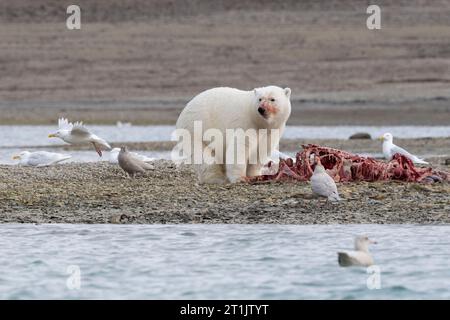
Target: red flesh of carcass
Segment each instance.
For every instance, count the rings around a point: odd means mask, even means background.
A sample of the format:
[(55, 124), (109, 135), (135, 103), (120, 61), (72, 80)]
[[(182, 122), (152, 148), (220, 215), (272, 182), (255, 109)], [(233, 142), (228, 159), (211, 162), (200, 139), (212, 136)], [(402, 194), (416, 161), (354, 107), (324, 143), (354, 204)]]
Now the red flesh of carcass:
[[(311, 144), (303, 145), (303, 151), (297, 153), (296, 158), (296, 162), (289, 158), (285, 160), (280, 159), (278, 170), (274, 175), (265, 175), (249, 178), (249, 182), (276, 181), (308, 181), (313, 173), (314, 159), (314, 155), (319, 156), (322, 164), (330, 175), (336, 182), (357, 181), (379, 181), (396, 180), (408, 182), (425, 182), (450, 181), (450, 173), (441, 171), (435, 171), (431, 168), (423, 168), (415, 167), (411, 160), (400, 154), (395, 154), (392, 160), (388, 162), (379, 161), (369, 157), (363, 157), (345, 151)], [(274, 164), (268, 163), (269, 168)]]

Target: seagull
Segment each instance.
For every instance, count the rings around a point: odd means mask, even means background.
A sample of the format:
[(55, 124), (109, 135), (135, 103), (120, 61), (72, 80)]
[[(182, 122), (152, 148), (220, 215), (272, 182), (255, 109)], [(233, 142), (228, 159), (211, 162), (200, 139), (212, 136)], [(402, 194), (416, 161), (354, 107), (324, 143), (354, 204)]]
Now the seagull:
[[(271, 158), (278, 160), (281, 159), (285, 160), (289, 158), (292, 158), (290, 157), (284, 153), (280, 152), (280, 151), (275, 149), (275, 151), (274, 149), (271, 155)], [(295, 158), (293, 158), (293, 159), (295, 163)]]
[(119, 153), (118, 157), (118, 161), (119, 165), (124, 171), (128, 173), (129, 177), (134, 178), (137, 173), (143, 173), (147, 170), (153, 170), (154, 166), (143, 161), (135, 157), (133, 154), (128, 151), (127, 147), (122, 147)]
[(22, 166), (31, 166), (40, 167), (49, 166), (66, 160), (72, 157), (69, 155), (62, 154), (43, 151), (32, 152), (26, 151), (22, 151), (19, 155), (13, 156), (13, 160), (20, 160), (18, 164)]
[(328, 174), (323, 166), (320, 161), (320, 158), (316, 156), (316, 165), (312, 176), (311, 177), (311, 187), (314, 194), (322, 197), (326, 197), (331, 202), (342, 200), (341, 199), (338, 193), (337, 187), (334, 180)]
[(338, 262), (341, 267), (356, 266), (370, 266), (374, 264), (374, 261), (368, 249), (369, 244), (374, 244), (378, 243), (372, 240), (371, 240), (366, 236), (359, 236), (355, 238), (355, 251), (345, 252), (338, 252)]
[(116, 126), (120, 128), (125, 127), (130, 127), (132, 126), (131, 122), (125, 122), (117, 121), (116, 124)]
[[(119, 148), (115, 148), (110, 151), (109, 160), (109, 162), (112, 164), (118, 164), (118, 158), (119, 152), (122, 150)], [(144, 162), (151, 162), (155, 160), (155, 158), (150, 158), (143, 155), (142, 155), (132, 152), (129, 153), (134, 156), (136, 158)]]
[(70, 144), (77, 144), (92, 143), (95, 149), (101, 158), (102, 152), (101, 147), (111, 150), (111, 146), (104, 140), (92, 133), (84, 126), (82, 122), (77, 122), (73, 124), (63, 117), (58, 120), (58, 131), (52, 134), (47, 135), (49, 138), (56, 137)]
[(410, 153), (404, 149), (393, 144), (393, 135), (390, 133), (386, 133), (379, 138), (383, 143), (382, 148), (384, 157), (389, 161), (392, 160), (393, 156), (397, 153), (401, 154), (408, 158), (413, 162), (417, 164), (427, 164), (429, 163), (425, 161)]

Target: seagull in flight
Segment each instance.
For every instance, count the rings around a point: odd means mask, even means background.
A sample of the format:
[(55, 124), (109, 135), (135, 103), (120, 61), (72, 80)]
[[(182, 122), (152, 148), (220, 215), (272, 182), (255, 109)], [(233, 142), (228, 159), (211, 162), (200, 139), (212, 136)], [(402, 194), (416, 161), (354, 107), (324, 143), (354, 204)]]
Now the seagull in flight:
[(111, 146), (103, 139), (92, 133), (84, 126), (82, 122), (77, 122), (73, 124), (63, 117), (58, 120), (58, 130), (54, 133), (48, 135), (49, 138), (59, 138), (67, 143), (76, 145), (79, 144), (92, 143), (95, 149), (101, 158), (102, 155), (102, 147), (106, 149), (111, 150)]

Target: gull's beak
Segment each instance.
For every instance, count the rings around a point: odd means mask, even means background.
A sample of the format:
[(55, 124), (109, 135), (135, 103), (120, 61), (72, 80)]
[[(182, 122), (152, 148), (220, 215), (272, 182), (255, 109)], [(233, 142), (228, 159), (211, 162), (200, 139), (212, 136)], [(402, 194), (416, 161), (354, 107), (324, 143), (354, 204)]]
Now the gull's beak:
[(57, 137), (56, 134), (50, 134), (49, 133), (48, 138), (56, 138)]
[(16, 155), (11, 158), (14, 160), (19, 160), (22, 158), (18, 155)]

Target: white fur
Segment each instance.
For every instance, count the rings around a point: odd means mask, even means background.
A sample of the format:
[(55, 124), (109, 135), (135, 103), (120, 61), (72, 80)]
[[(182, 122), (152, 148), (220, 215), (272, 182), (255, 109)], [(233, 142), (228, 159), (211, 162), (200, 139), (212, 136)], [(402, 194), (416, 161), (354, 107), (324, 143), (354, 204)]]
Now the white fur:
[[(199, 180), (204, 183), (221, 183), (242, 181), (245, 177), (259, 175), (266, 159), (261, 157), (256, 164), (249, 164), (247, 160), (246, 164), (227, 164), (226, 151), (230, 145), (226, 139), (226, 129), (253, 129), (258, 130), (267, 129), (270, 142), (267, 148), (267, 158), (271, 154), (274, 148), (278, 146), (279, 140), (284, 130), (286, 122), (291, 112), (290, 96), (291, 90), (273, 86), (269, 86), (248, 91), (244, 91), (232, 88), (223, 87), (206, 90), (195, 97), (189, 102), (180, 115), (176, 125), (178, 129), (187, 129), (194, 138), (194, 121), (202, 121), (202, 131), (204, 132), (209, 129), (218, 129), (224, 137), (223, 152), (223, 161), (217, 160), (220, 164), (199, 164), (195, 165)], [(274, 114), (270, 114), (266, 120), (257, 110), (265, 103), (274, 106), (279, 110)], [(203, 149), (208, 148), (210, 141), (196, 141)], [(270, 129), (279, 129), (279, 137), (270, 136)], [(259, 150), (250, 150), (248, 145), (245, 145), (246, 157), (248, 161), (248, 154)], [(273, 97), (275, 101), (269, 101)]]

